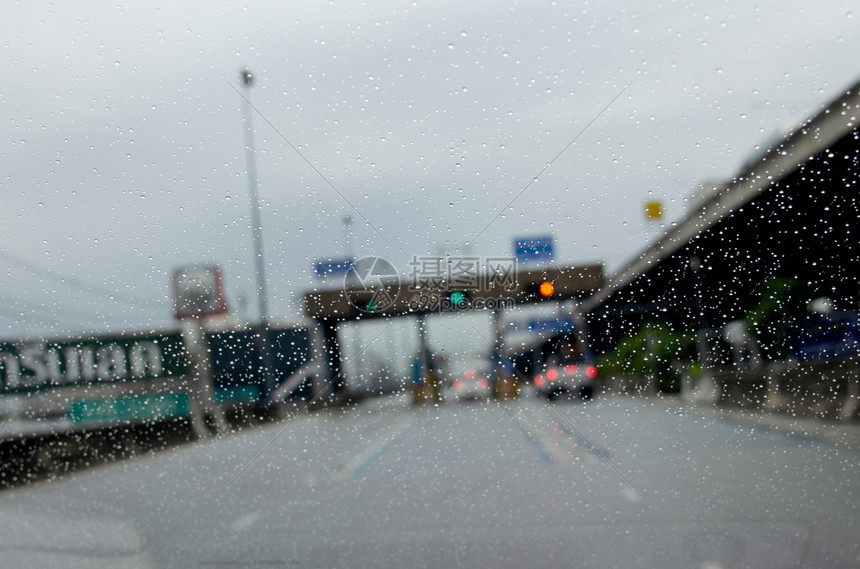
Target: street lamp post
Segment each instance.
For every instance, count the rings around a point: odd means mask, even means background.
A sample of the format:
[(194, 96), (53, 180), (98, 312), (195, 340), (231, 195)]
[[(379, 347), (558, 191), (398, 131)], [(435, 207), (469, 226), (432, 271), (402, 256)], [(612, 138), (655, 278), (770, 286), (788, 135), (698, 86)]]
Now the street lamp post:
[(352, 244), (351, 233), (352, 217), (348, 214), (343, 216), (342, 220), (344, 231), (344, 241), (345, 253), (349, 259), (353, 259), (354, 255), (354, 252)]
[[(342, 221), (344, 232), (344, 250), (346, 257), (354, 263), (355, 258), (351, 227), (353, 220), (351, 216), (347, 214), (343, 216)], [(360, 354), (362, 342), (360, 323), (358, 320), (354, 324), (353, 333), (351, 337), (351, 349), (354, 354)], [(364, 370), (363, 357), (356, 355), (358, 359), (355, 361), (354, 372), (356, 383), (363, 377)]]
[(250, 217), (253, 234), (259, 315), (260, 319), (258, 335), (261, 353), (263, 377), (266, 396), (270, 395), (274, 390), (273, 361), (268, 339), (268, 304), (262, 236), (261, 206), (259, 201), (252, 121), (252, 108), (250, 102), (250, 88), (254, 82), (254, 76), (247, 67), (240, 72), (241, 79), (246, 95), (243, 99), (244, 120), (245, 124), (246, 158), (249, 181)]

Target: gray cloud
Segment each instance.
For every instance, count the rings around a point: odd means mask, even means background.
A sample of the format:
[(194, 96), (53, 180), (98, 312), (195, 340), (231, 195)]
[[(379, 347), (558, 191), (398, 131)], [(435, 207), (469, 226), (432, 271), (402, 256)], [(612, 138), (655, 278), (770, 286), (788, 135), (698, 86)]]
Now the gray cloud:
[(5, 81), (0, 93), (5, 115), (0, 142), (3, 249), (55, 270), (104, 286), (114, 286), (166, 304), (156, 312), (86, 295), (1, 264), (7, 310), (0, 315), (3, 336), (170, 324), (166, 282), (172, 269), (187, 263), (210, 261), (224, 265), (231, 296), (253, 288), (240, 99), (225, 81), (238, 85), (238, 69), (249, 65), (259, 78), (251, 97), (261, 113), (395, 245), (392, 249), (258, 116), (254, 116), (267, 257), (276, 314), (295, 313), (294, 292), (316, 285), (309, 271), (314, 258), (343, 254), (341, 217), (353, 213), (358, 252), (384, 255), (405, 269), (409, 257), (470, 239), (633, 77), (636, 83), (474, 245), (478, 254), (508, 254), (513, 236), (553, 231), (563, 263), (601, 261), (616, 269), (658, 233), (641, 221), (641, 203), (651, 195), (665, 201), (670, 220), (680, 217), (695, 181), (731, 176), (755, 145), (768, 135), (807, 116), (856, 78), (844, 58), (860, 46), (848, 5), (807, 6), (774, 1), (756, 5), (696, 3), (685, 5), (602, 4), (594, 7), (545, 3), (446, 2), (296, 3), (277, 7), (199, 4), (35, 3), (5, 6), (2, 28)]

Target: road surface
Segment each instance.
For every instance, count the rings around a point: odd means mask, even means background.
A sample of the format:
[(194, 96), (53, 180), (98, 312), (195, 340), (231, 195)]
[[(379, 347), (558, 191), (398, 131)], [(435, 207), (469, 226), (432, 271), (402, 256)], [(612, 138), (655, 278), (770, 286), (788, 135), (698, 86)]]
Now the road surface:
[(508, 402), (410, 407), (404, 397), (369, 402), (351, 410), (303, 415), (290, 424), (284, 423), (78, 474), (68, 480), (8, 492), (0, 497), (0, 564), (4, 567), (571, 567), (727, 568), (854, 567), (860, 565), (858, 514), (860, 451), (815, 438), (797, 436), (722, 419), (713, 414), (661, 400), (601, 399), (591, 402), (547, 402), (532, 398)]

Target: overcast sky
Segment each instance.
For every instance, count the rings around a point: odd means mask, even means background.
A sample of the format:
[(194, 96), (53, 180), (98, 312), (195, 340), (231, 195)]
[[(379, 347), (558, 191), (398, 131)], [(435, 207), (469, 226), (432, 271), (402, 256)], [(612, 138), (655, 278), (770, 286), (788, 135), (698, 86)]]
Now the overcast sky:
[[(1, 250), (0, 336), (55, 335), (69, 332), (160, 328), (171, 325), (168, 277), (178, 266), (209, 261), (223, 265), (232, 306), (240, 292), (254, 290), (239, 70), (248, 65), (258, 82), (251, 88), (265, 243), (273, 315), (296, 315), (300, 293), (318, 284), (311, 273), (314, 259), (345, 254), (343, 215), (352, 215), (356, 253), (384, 256), (406, 273), (411, 256), (454, 250), (467, 240), (479, 255), (510, 255), (513, 237), (554, 233), (558, 264), (604, 262), (609, 273), (620, 268), (660, 233), (642, 220), (643, 201), (656, 197), (664, 202), (667, 224), (680, 218), (697, 182), (731, 177), (757, 145), (810, 116), (857, 79), (858, 23), (849, 1), (819, 4), (780, 1), (722, 3), (410, 2), (287, 2), (278, 7), (254, 3), (3, 2), (0, 33), (4, 79), (0, 84)], [(528, 189), (482, 235), (477, 234), (530, 182)], [(536, 176), (581, 132), (580, 137), (535, 180)]]

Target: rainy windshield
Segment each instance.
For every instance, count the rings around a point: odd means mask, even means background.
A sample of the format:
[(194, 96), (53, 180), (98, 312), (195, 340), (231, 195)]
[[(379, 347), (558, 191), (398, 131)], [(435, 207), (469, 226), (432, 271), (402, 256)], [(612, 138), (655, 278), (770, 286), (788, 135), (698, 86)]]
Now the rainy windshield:
[(860, 41), (852, 3), (637, 3), (388, 1), (259, 3), (55, 3), (2, 1), (3, 107), (0, 194), (0, 564), (4, 567), (667, 567), (860, 567), (860, 421), (859, 72), (851, 63)]

